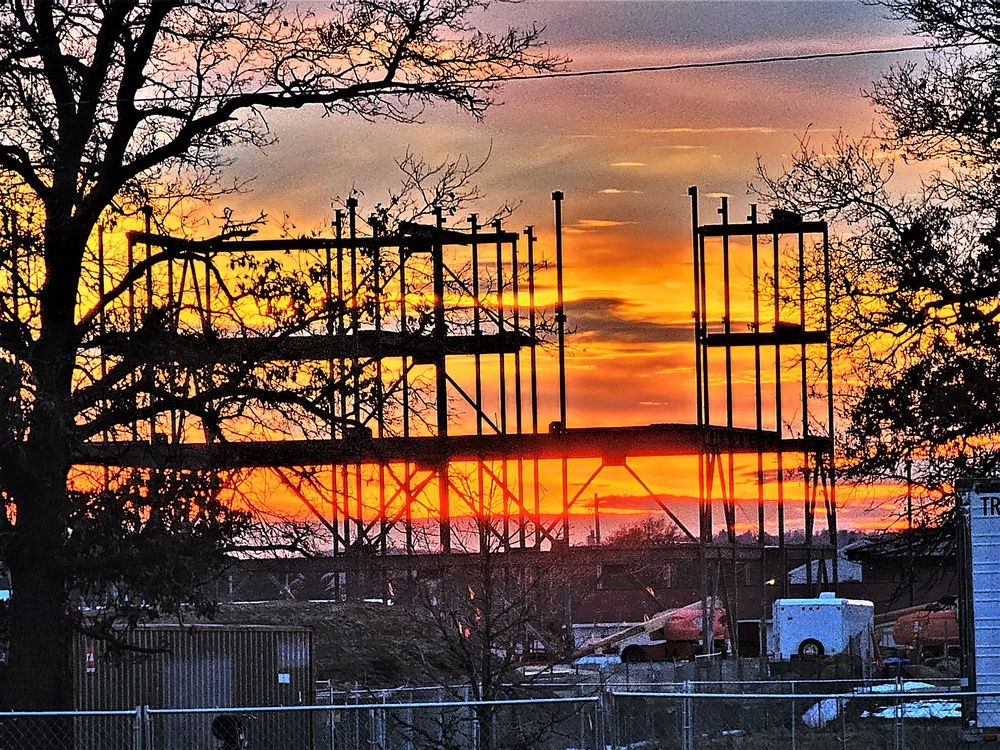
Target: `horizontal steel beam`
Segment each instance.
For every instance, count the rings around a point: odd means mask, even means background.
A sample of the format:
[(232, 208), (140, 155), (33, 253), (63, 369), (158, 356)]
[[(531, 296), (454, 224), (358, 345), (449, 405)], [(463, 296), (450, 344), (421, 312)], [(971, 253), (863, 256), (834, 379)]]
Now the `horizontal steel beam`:
[(182, 252), (204, 253), (281, 252), (297, 250), (315, 250), (365, 248), (394, 248), (401, 247), (425, 251), (433, 245), (452, 246), (462, 246), (515, 243), (520, 237), (517, 232), (480, 232), (474, 233), (423, 225), (409, 224), (406, 231), (396, 234), (373, 237), (338, 238), (309, 237), (274, 239), (233, 239), (215, 238), (204, 240), (190, 240), (167, 235), (134, 231), (127, 234), (129, 240), (136, 245), (144, 245)]
[(188, 334), (107, 334), (101, 347), (104, 354), (137, 356), (148, 362), (191, 365), (226, 364), (248, 362), (373, 359), (408, 357), (419, 363), (433, 363), (441, 353), (446, 356), (513, 353), (536, 342), (530, 337), (520, 333), (509, 332), (473, 335), (450, 335), (440, 340), (429, 334), (408, 334), (391, 331), (362, 330), (355, 333), (303, 336), (211, 338)]
[(512, 459), (598, 458), (613, 466), (628, 458), (695, 455), (706, 453), (830, 452), (830, 438), (814, 437), (802, 439), (782, 438), (780, 433), (773, 431), (677, 424), (657, 424), (639, 427), (560, 429), (555, 424), (549, 433), (493, 435), (456, 435), (445, 437), (399, 437), (373, 438), (362, 432), (351, 437), (329, 440), (296, 440), (169, 445), (134, 442), (86, 443), (76, 455), (76, 464), (150, 468), (227, 469), (262, 467), (341, 465), (359, 463), (384, 464), (411, 462), (431, 469), (449, 462)]
[(823, 331), (805, 331), (800, 328), (796, 330), (781, 329), (771, 332), (751, 332), (707, 334), (704, 338), (705, 345), (710, 347), (737, 346), (765, 346), (815, 344), (826, 344), (830, 337)]
[(700, 236), (707, 237), (762, 236), (768, 235), (809, 234), (823, 233), (827, 227), (826, 221), (803, 221), (801, 222), (784, 222), (776, 224), (768, 223), (733, 224), (715, 224), (702, 226), (697, 229)]
[[(644, 566), (668, 564), (697, 566), (701, 560), (731, 562), (735, 560), (747, 563), (781, 562), (781, 549), (772, 545), (764, 547), (757, 544), (728, 544), (685, 542), (673, 542), (669, 544), (634, 546), (597, 545), (589, 546), (559, 546), (545, 550), (513, 548), (486, 553), (454, 551), (449, 553), (372, 556), (367, 549), (349, 550), (335, 557), (299, 558), (270, 558), (233, 561), (234, 569), (244, 573), (301, 574), (318, 576), (332, 572), (370, 571), (374, 568), (389, 570), (421, 570), (427, 572), (450, 567), (482, 567), (484, 556), (499, 567), (520, 568), (561, 565), (571, 572), (598, 565)], [(820, 553), (831, 554), (832, 548), (828, 545), (789, 544), (784, 547), (784, 554), (793, 565), (817, 560)], [(697, 584), (692, 576), (692, 586)]]

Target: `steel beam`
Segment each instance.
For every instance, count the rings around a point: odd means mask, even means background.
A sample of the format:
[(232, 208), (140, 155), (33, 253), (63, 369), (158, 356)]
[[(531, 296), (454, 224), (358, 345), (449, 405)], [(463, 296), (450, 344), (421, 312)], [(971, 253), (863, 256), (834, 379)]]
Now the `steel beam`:
[(150, 468), (229, 469), (263, 467), (336, 465), (347, 463), (388, 464), (408, 461), (424, 467), (438, 467), (447, 462), (510, 459), (598, 458), (618, 462), (626, 458), (697, 455), (707, 453), (805, 452), (828, 451), (830, 446), (824, 437), (811, 437), (807, 439), (781, 438), (779, 433), (752, 429), (705, 427), (682, 424), (659, 424), (640, 427), (582, 428), (535, 434), (487, 435), (464, 435), (374, 438), (362, 433), (335, 440), (297, 440), (170, 445), (128, 441), (84, 444), (77, 453), (76, 464)]

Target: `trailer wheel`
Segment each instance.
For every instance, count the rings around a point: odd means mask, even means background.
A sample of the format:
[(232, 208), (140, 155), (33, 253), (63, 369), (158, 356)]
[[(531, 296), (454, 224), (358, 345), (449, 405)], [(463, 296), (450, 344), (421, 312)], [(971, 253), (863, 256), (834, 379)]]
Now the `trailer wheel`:
[(648, 661), (647, 655), (645, 651), (641, 646), (635, 645), (630, 645), (623, 650), (620, 656), (621, 661), (624, 663), (642, 663)]
[(818, 657), (823, 655), (824, 649), (821, 643), (813, 639), (806, 639), (798, 646), (798, 653), (800, 657), (810, 659)]

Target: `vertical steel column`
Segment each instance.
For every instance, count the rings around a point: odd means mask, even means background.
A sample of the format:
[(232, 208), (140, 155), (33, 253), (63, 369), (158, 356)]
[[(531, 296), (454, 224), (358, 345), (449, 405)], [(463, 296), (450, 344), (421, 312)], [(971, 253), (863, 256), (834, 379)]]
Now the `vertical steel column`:
[(812, 597), (813, 575), (812, 569), (815, 520), (815, 493), (813, 489), (818, 481), (818, 465), (815, 470), (810, 464), (811, 456), (806, 452), (803, 456), (803, 482), (805, 495), (804, 504), (804, 526), (805, 530), (806, 578), (807, 590)]
[[(705, 253), (705, 241), (699, 225), (698, 189), (693, 186), (688, 189), (691, 197), (695, 294), (695, 327), (696, 397), (698, 413), (698, 426), (708, 426), (710, 419), (708, 381), (708, 362), (706, 338), (707, 332), (707, 307)], [(702, 546), (711, 542), (713, 525), (710, 492), (706, 479), (712, 470), (711, 464), (705, 460), (708, 447), (703, 445), (698, 455), (699, 509), (699, 539)], [(707, 563), (702, 554), (703, 595), (707, 597)]]
[[(358, 396), (360, 389), (359, 360), (358, 355), (360, 316), (358, 285), (358, 273), (356, 213), (358, 204), (357, 198), (347, 198), (346, 203), (348, 210), (348, 237), (350, 244), (349, 266), (350, 270), (350, 301), (348, 334), (352, 342), (352, 349), (350, 363), (350, 375), (353, 382), (351, 412), (353, 416), (353, 431), (360, 429), (360, 400)], [(351, 522), (349, 468), (345, 462), (343, 473), (344, 522), (343, 520), (345, 552), (349, 548), (351, 541)], [(360, 466), (356, 463), (353, 467), (356, 476), (360, 475)], [(356, 492), (359, 482), (355, 481)], [(350, 433), (345, 430), (345, 436)]]
[(778, 451), (776, 455), (777, 469), (777, 513), (779, 557), (782, 580), (781, 588), (783, 597), (788, 597), (787, 551), (785, 545), (784, 480), (783, 454), (780, 444), (783, 429), (782, 420), (782, 389), (781, 372), (782, 364), (780, 334), (781, 313), (780, 308), (781, 303), (780, 286), (781, 281), (780, 260), (780, 234), (776, 231), (772, 234), (773, 248), (773, 276), (774, 320), (775, 340), (774, 344), (775, 356), (775, 428), (779, 441)]
[[(130, 339), (134, 339), (136, 332), (136, 304), (135, 283), (133, 280), (128, 286), (127, 296), (129, 335)], [(130, 276), (134, 272), (135, 260), (134, 239), (129, 235), (127, 243), (127, 267), (126, 274)], [(138, 422), (134, 418), (130, 423), (131, 440), (138, 443), (139, 437)], [(129, 376), (129, 385), (134, 389), (137, 385), (135, 375), (133, 370)], [(135, 402), (138, 409), (137, 394), (133, 393), (132, 397)]]
[[(344, 212), (337, 208), (335, 217), (337, 300), (337, 312), (336, 333), (342, 340), (345, 336), (345, 315), (346, 311), (344, 281), (344, 257), (343, 236)], [(346, 482), (346, 467), (343, 463), (340, 467), (335, 466), (331, 467), (331, 523), (335, 531), (333, 542), (333, 553), (336, 557), (340, 553), (339, 510), (341, 498), (343, 498), (345, 513), (347, 509)], [(331, 424), (331, 435), (344, 438), (347, 412), (346, 389), (342, 386), (345, 375), (344, 363), (342, 359), (336, 363), (336, 381), (339, 392), (339, 411), (335, 411), (335, 393), (331, 390), (331, 409), (336, 415)], [(340, 601), (340, 577), (339, 572), (334, 579), (334, 593), (336, 600)], [(340, 469), (338, 482), (338, 468)]]
[(723, 285), (724, 306), (723, 329), (725, 337), (724, 354), (725, 358), (726, 396), (726, 425), (731, 429), (734, 425), (733, 419), (732, 346), (730, 337), (732, 333), (731, 316), (730, 261), (730, 243), (728, 233), (724, 232), (729, 223), (728, 197), (721, 197), (721, 207), (717, 210), (721, 217), (721, 223), (724, 231), (722, 237)]
[[(334, 335), (333, 311), (334, 307), (333, 290), (333, 258), (331, 245), (327, 244), (324, 253), (325, 271), (324, 275), (325, 313), (325, 332), (328, 339)], [(336, 412), (336, 395), (333, 386), (336, 375), (335, 362), (331, 357), (327, 362), (327, 381), (328, 435), (330, 442), (335, 441), (337, 437), (335, 416)], [(331, 525), (334, 531), (333, 535), (334, 555), (337, 549), (337, 516), (336, 509), (337, 495), (336, 486), (337, 478), (336, 465), (331, 464), (330, 471), (330, 487)]]
[[(174, 262), (173, 256), (167, 259), (167, 288), (168, 306), (170, 313), (171, 328), (175, 331), (179, 331), (180, 304), (179, 300), (175, 300), (175, 285)], [(169, 443), (174, 444), (179, 443), (181, 434), (182, 414), (172, 406), (169, 413)], [(176, 388), (176, 384), (178, 368), (168, 363), (166, 366), (170, 374), (169, 378), (172, 388)]]
[(699, 280), (700, 286), (701, 334), (702, 340), (700, 350), (701, 355), (702, 391), (701, 401), (703, 412), (703, 425), (711, 425), (709, 362), (707, 339), (708, 333), (708, 307), (707, 282), (706, 241), (703, 233), (699, 233), (697, 250), (699, 258), (699, 264), (701, 271)]
[(702, 380), (704, 376), (701, 366), (701, 348), (702, 344), (701, 327), (702, 314), (701, 303), (701, 272), (699, 249), (699, 222), (698, 189), (694, 185), (687, 190), (691, 200), (694, 289), (694, 309), (693, 313), (694, 323), (695, 359), (696, 391), (696, 424), (703, 427), (706, 422), (704, 415), (702, 392)]
[(805, 239), (803, 231), (798, 231), (798, 272), (799, 294), (799, 324), (802, 334), (802, 340), (800, 346), (801, 395), (802, 405), (802, 438), (806, 438), (810, 435), (809, 418), (809, 400), (807, 346), (805, 336), (807, 328), (806, 293), (807, 281), (805, 275)]
[[(567, 425), (566, 373), (565, 358), (565, 327), (566, 319), (564, 303), (562, 225), (562, 203), (564, 196), (563, 191), (554, 191), (552, 195), (555, 214), (555, 234), (557, 277), (557, 298), (556, 313), (559, 366), (559, 383), (560, 429), (565, 430)], [(570, 541), (568, 467), (568, 457), (564, 452), (562, 458), (562, 538), (567, 547)]]
[(832, 326), (831, 275), (828, 228), (824, 223), (822, 236), (824, 260), (824, 325), (826, 337), (827, 397), (828, 438), (830, 442), (827, 505), (828, 532), (832, 549), (832, 573), (834, 592), (839, 591), (839, 548), (836, 497), (836, 457), (835, 449), (836, 429), (835, 425)]
[[(529, 337), (531, 342), (530, 355), (530, 395), (531, 429), (532, 434), (538, 434), (538, 399), (537, 376), (537, 326), (535, 292), (535, 266), (534, 247), (536, 239), (533, 230), (533, 226), (527, 226), (524, 232), (527, 238), (529, 313)], [(534, 543), (535, 549), (540, 549), (542, 538), (542, 529), (540, 517), (540, 498), (541, 492), (539, 460), (536, 455), (533, 459), (533, 483), (534, 517), (533, 522), (535, 526)]]
[[(352, 335), (355, 343), (354, 347), (355, 355), (353, 360), (354, 378), (354, 419), (355, 439), (359, 439), (365, 426), (361, 407), (362, 403), (359, 396), (363, 379), (363, 370), (360, 352), (360, 340), (362, 309), (365, 300), (360, 280), (360, 269), (357, 224), (357, 200), (353, 200), (353, 205), (349, 204), (349, 229), (352, 246), (351, 264), (353, 304)], [(364, 540), (366, 534), (363, 507), (363, 466), (359, 460), (353, 464), (355, 499), (354, 507), (356, 515), (354, 520), (355, 530), (355, 542), (360, 545)]]
[[(688, 189), (691, 200), (694, 280), (695, 294), (695, 341), (697, 408), (698, 425), (704, 427), (709, 423), (708, 391), (707, 387), (708, 371), (707, 346), (705, 342), (706, 327), (705, 266), (704, 238), (700, 230), (698, 196), (697, 188), (693, 186)], [(713, 625), (709, 614), (708, 549), (712, 534), (711, 505), (710, 495), (714, 463), (710, 456), (706, 458), (707, 446), (703, 444), (698, 454), (699, 510), (699, 539), (698, 548), (702, 629), (702, 642), (706, 650), (713, 637)]]
[[(104, 300), (106, 291), (105, 285), (106, 265), (104, 240), (105, 226), (102, 221), (97, 227), (98, 237), (97, 259), (98, 263), (98, 294), (101, 307), (98, 312), (98, 326), (99, 336), (102, 342), (106, 340), (107, 326), (107, 305)], [(18, 245), (11, 232), (12, 296), (12, 304), (15, 323), (20, 322), (19, 308), (18, 277)], [(100, 359), (101, 382), (105, 382), (108, 371), (107, 355), (102, 347)], [(105, 465), (103, 469), (103, 489), (107, 490), (110, 480), (110, 467)], [(102, 440), (106, 442), (109, 438), (109, 429), (103, 428), (101, 434)], [(20, 409), (20, 388), (16, 393), (16, 406)], [(108, 405), (108, 401), (103, 401), (105, 409)]]
[[(701, 427), (707, 423), (706, 410), (703, 394), (703, 381), (706, 377), (702, 364), (702, 351), (703, 347), (702, 326), (703, 313), (702, 298), (702, 252), (703, 244), (699, 227), (698, 189), (692, 185), (688, 191), (691, 198), (693, 263), (695, 298), (694, 320), (697, 425)], [(702, 627), (702, 640), (704, 644), (708, 631), (707, 609), (708, 589), (706, 534), (710, 534), (710, 523), (706, 529), (706, 459), (705, 452), (706, 446), (702, 445), (698, 455), (699, 515), (699, 540), (698, 549)]]
[[(446, 456), (446, 441), (448, 434), (448, 394), (447, 390), (446, 349), (447, 328), (444, 298), (445, 293), (443, 247), (439, 236), (432, 245), (432, 278), (434, 302), (435, 377), (437, 424), (437, 435), (441, 443), (441, 458), (437, 468), (438, 476), (439, 508), (439, 540), (441, 552), (451, 552), (451, 529), (449, 483), (449, 462)], [(444, 222), (442, 211), (436, 206), (435, 211), (437, 229), (442, 230)]]
[[(483, 432), (483, 397), (482, 374), (482, 355), (480, 349), (482, 330), (482, 309), (480, 293), (480, 267), (478, 235), (479, 227), (477, 214), (471, 214), (468, 219), (470, 223), (472, 279), (474, 303), (473, 308), (473, 333), (475, 340), (474, 365), (475, 371), (475, 392), (476, 434), (481, 436)], [(488, 515), (485, 503), (485, 477), (483, 460), (480, 456), (476, 461), (478, 501), (476, 526), (478, 534), (480, 551), (485, 551), (489, 543), (489, 528)]]
[(566, 373), (565, 356), (565, 327), (566, 319), (564, 303), (563, 266), (562, 217), (562, 203), (564, 199), (564, 192), (556, 191), (551, 194), (554, 203), (555, 221), (556, 266), (557, 274), (557, 293), (556, 314), (559, 362), (559, 394), (560, 420), (563, 430), (567, 427)]
[[(376, 373), (376, 434), (379, 439), (385, 438), (385, 406), (384, 371), (382, 347), (382, 309), (385, 302), (382, 275), (382, 247), (380, 241), (381, 233), (376, 225), (373, 229), (372, 268), (372, 283), (374, 295), (373, 315), (376, 345), (375, 369)], [(386, 495), (385, 490), (386, 468), (384, 462), (379, 461), (378, 470), (379, 518), (378, 516), (380, 552), (384, 555), (387, 551), (387, 535), (389, 528), (386, 512)]]
[[(146, 265), (144, 276), (145, 292), (145, 318), (143, 322), (143, 328), (151, 322), (154, 308), (151, 256), (152, 254), (150, 237), (152, 226), (152, 208), (148, 205), (143, 208), (144, 220), (144, 229), (146, 237), (144, 245), (144, 261)], [(148, 439), (151, 444), (156, 442), (156, 416), (153, 410), (153, 397), (152, 393), (155, 387), (156, 369), (153, 363), (145, 363), (145, 376), (147, 393), (146, 397), (150, 408), (149, 421), (149, 432)]]
[[(799, 348), (801, 389), (802, 429), (803, 440), (809, 436), (809, 401), (807, 345), (805, 335), (807, 329), (805, 251), (805, 235), (801, 230), (797, 233), (798, 267), (797, 275), (798, 291), (799, 317), (798, 323), (802, 338)], [(804, 515), (806, 554), (806, 576), (807, 586), (810, 593), (813, 582), (812, 567), (812, 552), (815, 523), (815, 494), (810, 483), (818, 481), (818, 455), (816, 472), (810, 467), (808, 454), (803, 454)]]
[[(762, 368), (760, 335), (761, 331), (760, 304), (760, 272), (759, 239), (756, 232), (758, 219), (756, 204), (751, 204), (751, 210), (748, 219), (754, 231), (751, 236), (753, 291), (753, 331), (755, 335), (754, 353), (755, 371), (755, 425), (759, 434), (763, 432)], [(765, 540), (765, 518), (763, 452), (758, 448), (757, 453), (757, 481), (758, 539), (762, 564), (761, 573), (761, 582), (765, 580), (763, 565)]]
[[(730, 430), (734, 427), (733, 363), (732, 346), (731, 270), (730, 241), (728, 233), (724, 233), (722, 237), (724, 300), (724, 316), (723, 325), (725, 337), (726, 399), (726, 425)], [(727, 536), (730, 544), (735, 544), (735, 495), (734, 488), (735, 478), (734, 455), (731, 449), (726, 453), (728, 472), (728, 492), (724, 492), (722, 497)], [(726, 229), (729, 225), (728, 197), (722, 197), (719, 212), (723, 228)]]
[[(512, 320), (513, 337), (515, 342), (514, 359), (515, 401), (515, 426), (516, 434), (521, 435), (523, 431), (523, 405), (521, 355), (521, 316), (519, 272), (517, 239), (513, 239), (511, 248), (512, 288), (513, 303)], [(518, 542), (521, 549), (526, 548), (526, 521), (525, 510), (526, 494), (524, 490), (524, 463), (522, 455), (518, 455), (517, 462), (518, 528)]]
[[(500, 434), (505, 437), (508, 433), (506, 366), (506, 353), (502, 342), (506, 329), (505, 319), (504, 270), (503, 245), (501, 240), (502, 222), (498, 218), (492, 225), (497, 236), (496, 247), (496, 290), (497, 334), (501, 343), (498, 356), (498, 400), (500, 427)], [(508, 493), (508, 461), (504, 456), (501, 460), (501, 498), (503, 539), (502, 543), (505, 549), (509, 550), (511, 546), (510, 509), (510, 497)]]
[[(410, 462), (406, 460), (403, 473), (404, 485), (403, 489), (404, 499), (404, 542), (406, 553), (411, 555), (414, 551), (413, 543), (412, 508), (411, 471)], [(406, 263), (408, 259), (408, 250), (401, 241), (399, 249), (400, 324), (401, 337), (404, 342), (408, 339), (407, 306)], [(410, 437), (410, 413), (409, 374), (409, 362), (404, 350), (401, 360), (401, 373), (402, 429), (404, 438)]]

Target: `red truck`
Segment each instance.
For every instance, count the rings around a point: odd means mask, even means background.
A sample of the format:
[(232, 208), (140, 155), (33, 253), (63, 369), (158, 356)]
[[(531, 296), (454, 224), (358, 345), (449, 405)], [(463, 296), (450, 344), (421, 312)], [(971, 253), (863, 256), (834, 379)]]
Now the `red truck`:
[(691, 659), (696, 655), (707, 651), (724, 652), (729, 635), (725, 610), (717, 600), (711, 598), (705, 605), (713, 619), (713, 643), (710, 649), (704, 649), (702, 621), (703, 603), (699, 601), (679, 608), (658, 613), (646, 621), (582, 646), (571, 654), (571, 660), (587, 655), (620, 649), (620, 657), (623, 662), (647, 662)]
[(960, 647), (957, 609), (954, 604), (936, 602), (918, 610), (906, 612), (897, 618), (893, 627), (893, 640), (897, 647), (904, 649), (911, 657), (911, 661), (921, 661), (926, 658), (950, 655)]

